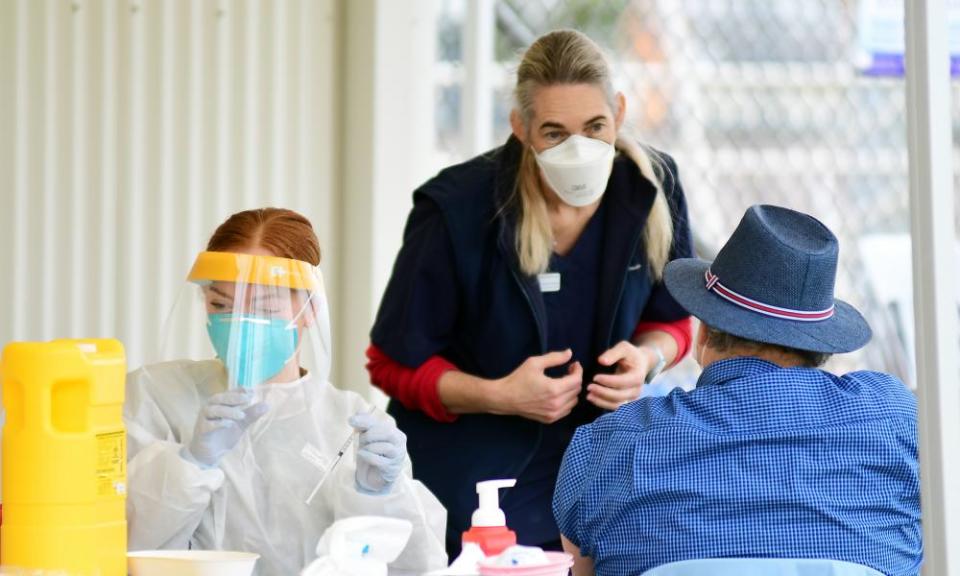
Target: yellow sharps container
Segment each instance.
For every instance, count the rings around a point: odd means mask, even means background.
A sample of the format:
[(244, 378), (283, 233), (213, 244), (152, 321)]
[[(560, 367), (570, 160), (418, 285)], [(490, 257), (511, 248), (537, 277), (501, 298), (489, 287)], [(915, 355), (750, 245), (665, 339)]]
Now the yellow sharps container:
[(0, 557), (5, 566), (62, 571), (73, 576), (126, 576), (126, 440), (122, 417), (125, 375), (125, 359), (122, 345), (114, 339), (10, 343), (3, 351), (0, 371), (6, 417), (2, 440), (2, 489), (3, 517), (0, 529)]

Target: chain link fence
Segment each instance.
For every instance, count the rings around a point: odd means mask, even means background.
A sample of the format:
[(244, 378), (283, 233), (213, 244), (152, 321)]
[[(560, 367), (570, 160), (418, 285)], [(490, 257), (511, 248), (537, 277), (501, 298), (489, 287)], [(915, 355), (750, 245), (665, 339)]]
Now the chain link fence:
[[(889, 371), (911, 382), (913, 315), (910, 298), (908, 162), (904, 78), (870, 76), (859, 69), (857, 1), (843, 0), (497, 0), (496, 7), (494, 132), (497, 143), (507, 139), (515, 68), (524, 49), (539, 35), (555, 28), (575, 28), (589, 35), (608, 51), (618, 87), (627, 96), (628, 124), (639, 139), (673, 155), (679, 164), (700, 256), (711, 259), (750, 204), (779, 204), (816, 215), (838, 235), (842, 252), (836, 292), (862, 311), (876, 333), (873, 340), (862, 352), (833, 358), (827, 368), (838, 372), (860, 367)], [(461, 122), (464, 0), (439, 0), (436, 122), (438, 162), (457, 162), (470, 155), (465, 147)], [(960, 143), (960, 102), (954, 82), (953, 138)], [(690, 360), (673, 376), (689, 382), (696, 370)], [(960, 168), (960, 150), (954, 150), (955, 165)]]

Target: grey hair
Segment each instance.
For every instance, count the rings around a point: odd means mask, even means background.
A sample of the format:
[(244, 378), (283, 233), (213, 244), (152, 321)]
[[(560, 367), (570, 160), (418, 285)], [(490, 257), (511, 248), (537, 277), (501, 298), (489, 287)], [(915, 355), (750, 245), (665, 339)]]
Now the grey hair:
[[(574, 30), (557, 30), (541, 36), (527, 50), (518, 68), (515, 95), (517, 110), (528, 128), (533, 115), (537, 89), (547, 86), (566, 84), (589, 84), (599, 87), (603, 92), (611, 109), (616, 112), (618, 106), (609, 65), (600, 47), (584, 34)], [(535, 275), (547, 270), (552, 252), (553, 240), (545, 199), (540, 188), (539, 171), (532, 151), (527, 146), (522, 154), (513, 197), (519, 198), (520, 220), (515, 241), (521, 268), (526, 274)], [(656, 196), (645, 227), (644, 236), (647, 257), (652, 277), (658, 281), (669, 258), (673, 235), (673, 224), (668, 203), (662, 185), (664, 170), (659, 158), (632, 139), (619, 134), (615, 144), (618, 151), (631, 159), (646, 179), (654, 184)]]

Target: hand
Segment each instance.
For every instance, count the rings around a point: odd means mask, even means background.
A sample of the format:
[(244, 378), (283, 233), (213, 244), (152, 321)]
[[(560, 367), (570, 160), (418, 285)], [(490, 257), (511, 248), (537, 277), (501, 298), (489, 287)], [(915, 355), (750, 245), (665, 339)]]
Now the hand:
[(362, 412), (354, 415), (349, 419), (349, 424), (359, 432), (359, 447), (357, 458), (356, 482), (361, 491), (373, 494), (384, 494), (389, 492), (396, 479), (400, 476), (406, 455), (406, 437), (391, 420), (377, 418), (374, 414)]
[(601, 366), (616, 366), (616, 374), (597, 374), (593, 382), (587, 386), (587, 400), (599, 407), (608, 410), (616, 410), (619, 406), (639, 398), (647, 374), (657, 361), (655, 352), (647, 346), (636, 346), (626, 341), (622, 341), (602, 354), (598, 360)]
[(247, 392), (235, 391), (228, 391), (210, 397), (200, 412), (195, 427), (193, 436), (186, 450), (188, 458), (205, 467), (215, 467), (220, 459), (236, 445), (247, 428), (268, 411), (267, 405), (261, 402), (250, 405), (253, 396)]
[(501, 396), (491, 412), (495, 413), (516, 415), (546, 424), (554, 422), (569, 414), (577, 403), (582, 384), (583, 370), (578, 361), (571, 364), (565, 377), (551, 378), (545, 374), (545, 370), (568, 363), (572, 357), (572, 350), (559, 351), (543, 355), (530, 357), (508, 376), (497, 382), (497, 388)]

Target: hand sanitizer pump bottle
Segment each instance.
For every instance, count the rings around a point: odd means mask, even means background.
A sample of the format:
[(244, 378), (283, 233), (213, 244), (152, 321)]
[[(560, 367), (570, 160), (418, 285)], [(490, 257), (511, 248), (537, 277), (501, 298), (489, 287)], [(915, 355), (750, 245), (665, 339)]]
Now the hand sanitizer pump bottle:
[(516, 533), (507, 528), (504, 512), (499, 507), (499, 488), (512, 487), (517, 483), (515, 479), (499, 480), (484, 481), (476, 483), (476, 490), (479, 496), (479, 506), (472, 516), (472, 527), (462, 535), (462, 542), (465, 547), (469, 543), (477, 544), (487, 557), (496, 555), (517, 542)]

